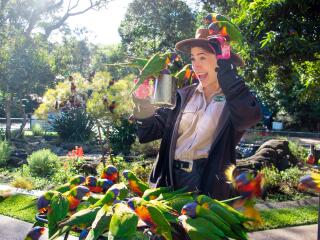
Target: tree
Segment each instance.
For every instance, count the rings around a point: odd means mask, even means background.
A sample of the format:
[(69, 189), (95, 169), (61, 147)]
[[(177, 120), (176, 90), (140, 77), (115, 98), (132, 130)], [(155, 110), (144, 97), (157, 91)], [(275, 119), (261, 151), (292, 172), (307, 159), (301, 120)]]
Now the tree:
[(176, 42), (183, 39), (193, 37), (195, 30), (194, 15), (186, 3), (178, 0), (166, 0), (154, 1), (134, 0), (129, 6), (125, 18), (121, 23), (119, 30), (123, 45), (128, 55), (141, 56), (139, 57), (147, 56), (158, 51), (161, 51), (174, 48)]
[(319, 72), (319, 60), (320, 46), (319, 42), (320, 36), (319, 16), (320, 6), (319, 1), (311, 0), (304, 1), (298, 0), (257, 0), (251, 1), (247, 0), (235, 1), (204, 1), (208, 10), (214, 4), (214, 10), (220, 10), (230, 16), (235, 23), (237, 23), (245, 37), (247, 42), (241, 53), (246, 62), (246, 66), (243, 73), (246, 79), (256, 90), (260, 96), (271, 108), (275, 113), (279, 112), (291, 118), (296, 127), (304, 126), (310, 130), (320, 130), (320, 117), (318, 104), (320, 96), (318, 72)]
[[(52, 32), (62, 26), (69, 17), (75, 16), (86, 12), (92, 9), (98, 9), (108, 4), (112, 0), (97, 0), (83, 1), (71, 0), (66, 1), (60, 0), (45, 0), (41, 1), (29, 0), (21, 0), (17, 1), (11, 0), (0, 0), (0, 87), (5, 97), (5, 105), (7, 122), (6, 125), (6, 136), (9, 140), (11, 136), (10, 130), (11, 126), (11, 107), (14, 102), (21, 103), (21, 108), (23, 111), (22, 98), (38, 90), (43, 89), (44, 80), (40, 74), (45, 74), (48, 78), (52, 73), (48, 63), (45, 59), (46, 54), (41, 47), (45, 43)], [(26, 84), (18, 86), (21, 82)]]

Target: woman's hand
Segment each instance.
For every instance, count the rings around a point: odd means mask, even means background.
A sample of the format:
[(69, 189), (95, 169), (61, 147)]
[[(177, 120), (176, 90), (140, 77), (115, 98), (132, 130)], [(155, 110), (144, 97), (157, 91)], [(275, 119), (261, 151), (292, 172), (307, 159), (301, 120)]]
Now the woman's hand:
[(155, 106), (152, 105), (151, 102), (150, 98), (148, 97), (144, 99), (143, 99), (136, 97), (133, 93), (132, 97), (135, 107), (133, 113), (134, 117), (137, 119), (144, 119), (153, 116), (155, 112)]

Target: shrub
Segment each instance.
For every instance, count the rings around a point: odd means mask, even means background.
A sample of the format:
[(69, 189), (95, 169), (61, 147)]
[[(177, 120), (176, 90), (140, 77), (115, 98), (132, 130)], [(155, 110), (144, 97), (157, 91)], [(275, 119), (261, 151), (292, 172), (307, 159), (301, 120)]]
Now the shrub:
[(12, 186), (18, 188), (26, 189), (29, 190), (33, 189), (33, 185), (30, 180), (24, 177), (20, 176), (14, 176), (14, 178), (12, 182), (11, 183)]
[(89, 114), (87, 114), (85, 110), (78, 108), (74, 108), (64, 112), (62, 112), (50, 123), (54, 131), (56, 131), (60, 137), (64, 140), (73, 141), (79, 141), (83, 142), (88, 141), (92, 137), (94, 124)]
[(33, 125), (31, 130), (32, 130), (33, 135), (36, 136), (42, 136), (44, 135), (44, 131), (41, 125), (37, 123)]
[(262, 168), (261, 172), (263, 172), (265, 176), (266, 182), (266, 186), (268, 198), (274, 198), (281, 201), (284, 200), (294, 200), (302, 198), (304, 196), (297, 189), (298, 184), (300, 179), (305, 173), (297, 167), (289, 168), (283, 171), (280, 171), (273, 166), (271, 167)]
[(134, 155), (142, 155), (145, 157), (155, 157), (158, 153), (160, 146), (160, 140), (154, 141), (148, 143), (144, 143), (144, 144), (139, 143), (138, 139), (136, 139), (136, 141), (132, 144), (131, 149), (131, 153)]
[(5, 166), (8, 160), (10, 155), (11, 149), (8, 142), (5, 140), (1, 141), (0, 139), (0, 166)]
[(28, 156), (27, 160), (29, 165), (30, 173), (32, 176), (39, 177), (49, 177), (53, 175), (57, 170), (60, 167), (59, 160), (58, 156), (53, 153), (48, 149), (44, 149), (33, 152), (30, 156)]
[(5, 135), (5, 129), (4, 128), (0, 128), (0, 140), (5, 140), (6, 136)]
[(131, 123), (125, 118), (121, 118), (117, 123), (112, 126), (112, 131), (109, 132), (109, 134), (110, 144), (112, 149), (115, 154), (119, 154), (121, 153), (127, 156), (130, 152), (130, 148), (131, 146), (134, 142), (136, 138), (136, 128), (135, 124)]
[(305, 162), (307, 158), (308, 154), (308, 150), (304, 147), (300, 145), (296, 142), (292, 141), (289, 141), (289, 148), (292, 154), (298, 159)]

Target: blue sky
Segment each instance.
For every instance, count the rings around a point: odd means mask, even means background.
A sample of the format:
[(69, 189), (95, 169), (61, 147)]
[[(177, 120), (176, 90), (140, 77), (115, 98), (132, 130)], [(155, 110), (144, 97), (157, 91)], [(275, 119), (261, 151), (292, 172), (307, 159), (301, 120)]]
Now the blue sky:
[[(124, 17), (129, 3), (134, 0), (115, 0), (110, 3), (106, 9), (102, 9), (99, 11), (90, 11), (84, 14), (77, 16), (72, 17), (67, 20), (67, 22), (71, 28), (80, 27), (86, 27), (90, 32), (89, 36), (89, 40), (93, 43), (98, 44), (111, 44), (118, 43), (121, 41), (120, 37), (118, 33), (118, 28), (121, 22)], [(184, 0), (189, 4), (194, 7), (196, 0)]]

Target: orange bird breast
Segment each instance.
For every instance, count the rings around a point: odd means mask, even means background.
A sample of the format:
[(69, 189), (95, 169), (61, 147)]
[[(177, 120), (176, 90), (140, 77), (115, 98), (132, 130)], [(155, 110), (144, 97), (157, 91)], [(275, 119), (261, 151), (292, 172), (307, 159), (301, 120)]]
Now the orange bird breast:
[(145, 222), (148, 226), (155, 226), (155, 225), (148, 210), (145, 206), (140, 206), (135, 209), (136, 214), (140, 217), (141, 220)]
[(68, 196), (69, 206), (69, 210), (72, 211), (76, 209), (80, 203), (80, 202), (81, 201), (76, 198), (72, 196)]
[(140, 196), (142, 196), (142, 192), (136, 181), (130, 180), (129, 179), (129, 184), (130, 188), (132, 191)]

